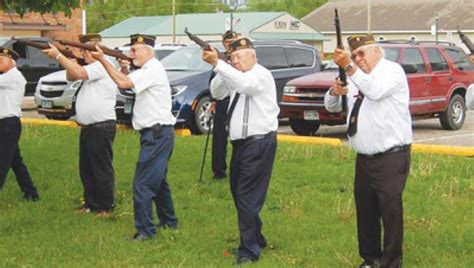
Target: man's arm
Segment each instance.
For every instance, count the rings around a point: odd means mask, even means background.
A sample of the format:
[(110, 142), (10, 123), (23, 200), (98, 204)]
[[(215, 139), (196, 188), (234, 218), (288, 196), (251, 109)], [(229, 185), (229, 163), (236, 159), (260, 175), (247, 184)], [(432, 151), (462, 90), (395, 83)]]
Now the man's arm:
[(102, 64), (109, 75), (119, 88), (132, 88), (135, 86), (134, 85), (130, 78), (119, 70), (115, 69), (115, 67), (108, 61), (106, 59), (102, 50), (97, 46), (96, 47), (97, 51), (96, 52), (92, 52), (91, 55)]
[(65, 68), (66, 72), (67, 80), (71, 81), (80, 80), (86, 80), (88, 79), (88, 75), (86, 71), (82, 66), (62, 55), (60, 51), (54, 45), (50, 44), (49, 43), (50, 47), (49, 49), (41, 50), (49, 57), (58, 60), (61, 65)]

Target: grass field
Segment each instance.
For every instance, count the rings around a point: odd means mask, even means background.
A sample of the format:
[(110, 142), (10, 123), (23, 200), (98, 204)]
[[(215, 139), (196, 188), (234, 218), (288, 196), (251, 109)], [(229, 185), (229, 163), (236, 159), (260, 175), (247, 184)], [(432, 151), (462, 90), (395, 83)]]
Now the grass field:
[[(228, 252), (238, 245), (238, 233), (235, 210), (229, 190), (228, 179), (217, 182), (211, 180), (210, 160), (207, 164), (203, 181), (198, 183), (199, 170), (205, 137), (177, 137), (169, 168), (169, 179), (180, 224), (178, 230), (160, 230), (156, 239), (142, 243), (129, 241), (134, 232), (132, 200), (132, 178), (139, 147), (137, 133), (130, 131), (119, 131), (114, 144), (116, 177), (116, 196), (117, 206), (112, 219), (99, 219), (90, 214), (79, 214), (74, 211), (80, 204), (82, 189), (78, 173), (78, 129), (61, 127), (25, 125), (21, 143), (23, 155), (41, 195), (40, 203), (22, 202), (20, 191), (11, 172), (0, 195), (0, 267), (115, 267), (154, 266), (213, 267), (232, 266), (234, 259)], [(262, 213), (264, 232), (271, 246), (264, 250), (259, 262), (250, 266), (258, 267), (355, 267), (361, 261), (358, 255), (353, 194), (354, 153), (345, 147), (280, 143), (267, 200)], [(405, 211), (404, 267), (474, 267), (474, 158), (414, 154), (411, 172), (404, 195)]]

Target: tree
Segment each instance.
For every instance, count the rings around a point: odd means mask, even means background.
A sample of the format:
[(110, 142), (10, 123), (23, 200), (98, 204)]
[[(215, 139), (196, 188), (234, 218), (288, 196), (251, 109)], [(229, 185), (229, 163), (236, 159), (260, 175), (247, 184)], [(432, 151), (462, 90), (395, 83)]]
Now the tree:
[(13, 11), (17, 13), (22, 17), (25, 13), (32, 12), (37, 12), (42, 14), (49, 13), (53, 13), (64, 12), (66, 16), (71, 16), (72, 10), (80, 6), (80, 0), (24, 0), (0, 0), (1, 8), (5, 11)]

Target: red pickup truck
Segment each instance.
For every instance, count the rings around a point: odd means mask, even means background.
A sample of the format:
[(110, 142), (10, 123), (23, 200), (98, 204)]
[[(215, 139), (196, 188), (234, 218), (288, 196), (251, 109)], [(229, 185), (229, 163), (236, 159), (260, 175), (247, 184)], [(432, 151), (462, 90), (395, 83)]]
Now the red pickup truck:
[[(468, 86), (474, 82), (474, 67), (469, 63), (467, 54), (460, 48), (451, 43), (446, 43), (399, 41), (387, 41), (379, 44), (384, 48), (386, 58), (401, 64), (407, 74), (410, 90), (410, 109), (413, 119), (418, 119), (438, 117), (443, 128), (449, 130), (456, 130), (463, 126), (466, 114), (465, 96)], [(298, 135), (314, 135), (321, 124), (332, 125), (345, 124), (344, 116), (340, 113), (329, 113), (324, 106), (324, 96), (338, 75), (336, 67), (328, 70), (316, 73), (291, 80), (285, 86), (280, 106), (283, 117), (288, 117), (291, 128)]]

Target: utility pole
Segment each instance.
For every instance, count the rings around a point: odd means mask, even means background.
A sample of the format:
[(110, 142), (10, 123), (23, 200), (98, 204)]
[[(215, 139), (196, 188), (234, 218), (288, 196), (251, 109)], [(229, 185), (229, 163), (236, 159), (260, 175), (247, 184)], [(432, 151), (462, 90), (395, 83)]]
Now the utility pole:
[(438, 44), (438, 37), (439, 21), (439, 16), (436, 16), (435, 21), (435, 34), (436, 44)]
[(173, 20), (172, 25), (172, 43), (176, 43), (176, 15), (175, 0), (173, 0), (172, 3), (172, 16)]
[(370, 0), (367, 0), (367, 28), (368, 34), (371, 34), (371, 4)]

